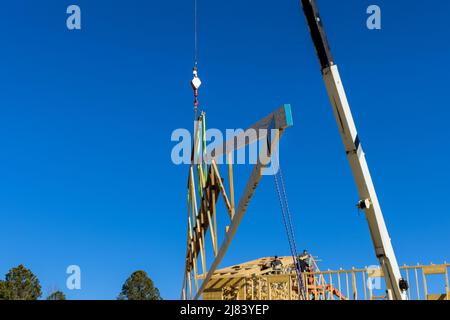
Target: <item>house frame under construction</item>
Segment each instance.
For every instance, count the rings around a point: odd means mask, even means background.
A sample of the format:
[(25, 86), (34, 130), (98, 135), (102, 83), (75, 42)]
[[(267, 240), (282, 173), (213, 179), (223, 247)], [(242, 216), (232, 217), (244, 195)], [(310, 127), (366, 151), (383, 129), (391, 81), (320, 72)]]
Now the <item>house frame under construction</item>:
[[(299, 300), (297, 280), (293, 267), (292, 257), (277, 257), (282, 263), (284, 267), (280, 270), (274, 270), (271, 266), (274, 257), (266, 257), (216, 271), (206, 287), (203, 296), (203, 300)], [(307, 300), (383, 300), (387, 299), (383, 285), (383, 271), (379, 268), (357, 268), (321, 271), (318, 267), (318, 262), (311, 255), (309, 262), (311, 269), (303, 274), (304, 282), (308, 293)], [(438, 264), (407, 266), (400, 267), (402, 274), (410, 285), (406, 293), (409, 300), (450, 300), (449, 273), (450, 263)]]

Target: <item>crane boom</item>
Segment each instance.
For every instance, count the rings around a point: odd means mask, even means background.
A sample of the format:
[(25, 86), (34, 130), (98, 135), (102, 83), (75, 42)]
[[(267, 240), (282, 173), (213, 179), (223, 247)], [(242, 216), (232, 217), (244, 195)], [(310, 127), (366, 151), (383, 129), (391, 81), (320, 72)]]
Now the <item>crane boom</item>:
[(360, 209), (364, 210), (377, 258), (378, 258), (385, 277), (387, 293), (387, 299), (406, 300), (406, 292), (408, 284), (401, 278), (401, 274), (391, 242), (365, 157), (342, 82), (337, 66), (334, 62), (318, 8), (315, 0), (300, 0), (305, 14), (317, 55), (319, 59), (324, 80), (343, 142), (360, 198), (358, 205)]

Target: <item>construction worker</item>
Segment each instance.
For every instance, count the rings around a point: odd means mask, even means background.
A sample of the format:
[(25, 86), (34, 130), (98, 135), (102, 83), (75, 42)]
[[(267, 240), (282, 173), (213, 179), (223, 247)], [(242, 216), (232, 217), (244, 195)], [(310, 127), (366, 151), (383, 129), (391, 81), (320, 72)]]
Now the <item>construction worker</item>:
[(281, 260), (277, 258), (279, 257), (277, 256), (275, 256), (273, 261), (271, 263), (272, 272), (275, 274), (280, 274), (282, 272), (283, 264)]
[(301, 271), (302, 272), (310, 272), (310, 265), (308, 259), (309, 261), (309, 252), (308, 254), (307, 250), (304, 250), (302, 254), (302, 255), (299, 256), (298, 259)]

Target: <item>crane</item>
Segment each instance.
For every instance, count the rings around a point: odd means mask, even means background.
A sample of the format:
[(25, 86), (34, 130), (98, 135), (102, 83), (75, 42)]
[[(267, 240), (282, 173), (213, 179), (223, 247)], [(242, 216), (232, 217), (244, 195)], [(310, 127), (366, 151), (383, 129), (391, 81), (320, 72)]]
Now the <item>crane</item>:
[(407, 281), (402, 278), (395, 254), (373, 183), (353, 118), (338, 68), (334, 61), (319, 12), (316, 0), (300, 0), (321, 67), (322, 74), (344, 146), (358, 191), (360, 199), (357, 205), (359, 209), (364, 210), (376, 255), (384, 274), (386, 284), (387, 300), (407, 300), (406, 291), (408, 287)]

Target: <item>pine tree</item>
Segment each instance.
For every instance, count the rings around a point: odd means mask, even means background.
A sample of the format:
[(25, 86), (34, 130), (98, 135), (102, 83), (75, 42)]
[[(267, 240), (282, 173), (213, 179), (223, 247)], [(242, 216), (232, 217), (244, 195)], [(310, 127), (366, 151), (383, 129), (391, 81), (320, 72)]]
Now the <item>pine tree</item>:
[(127, 279), (122, 287), (122, 291), (118, 297), (119, 300), (162, 300), (160, 296), (159, 290), (155, 287), (153, 282), (148, 276), (146, 272), (142, 271), (136, 271)]

